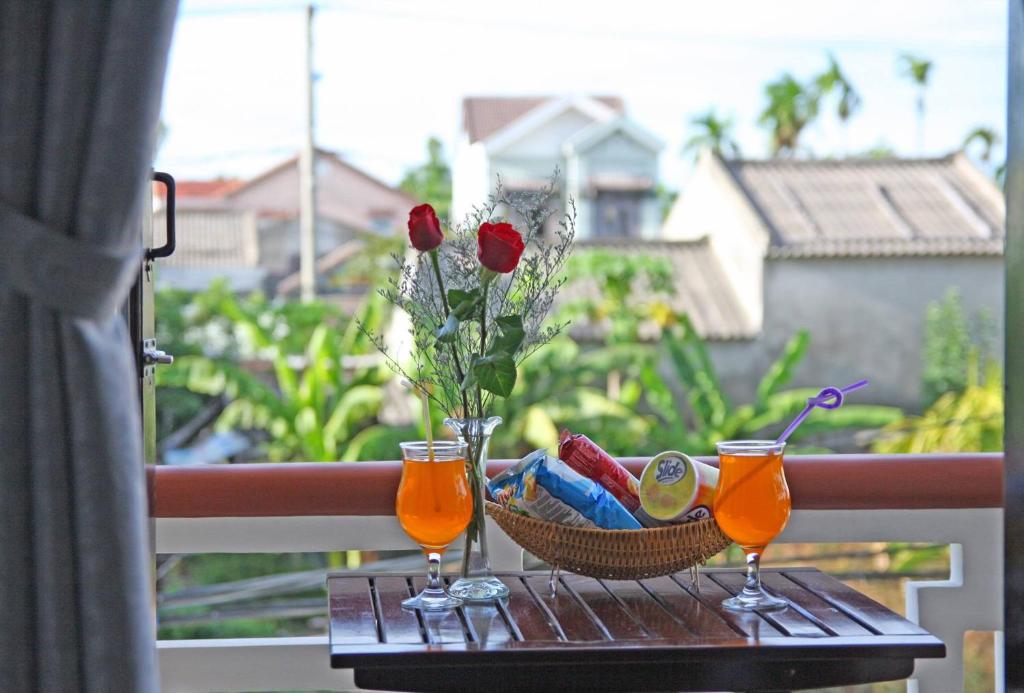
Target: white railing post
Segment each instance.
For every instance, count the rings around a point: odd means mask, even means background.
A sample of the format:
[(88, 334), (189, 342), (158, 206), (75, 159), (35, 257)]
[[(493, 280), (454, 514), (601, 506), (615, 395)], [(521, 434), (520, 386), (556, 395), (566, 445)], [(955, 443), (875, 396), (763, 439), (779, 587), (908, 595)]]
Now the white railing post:
[[(905, 591), (908, 616), (947, 643), (949, 655), (945, 660), (921, 661), (908, 689), (925, 693), (961, 691), (963, 677), (963, 634), (965, 630), (996, 631), (1002, 629), (1002, 511), (997, 508), (963, 509), (797, 510), (779, 541), (788, 543), (855, 542), (926, 542), (952, 545), (950, 578), (945, 580), (908, 582)], [(330, 669), (325, 637), (305, 638), (266, 638), (175, 641), (158, 642), (164, 689), (170, 693), (195, 693), (203, 691), (306, 689), (351, 690), (351, 672)], [(279, 517), (157, 518), (155, 545), (158, 553), (329, 551), (347, 549), (415, 549), (394, 516), (311, 516), (307, 517)], [(523, 551), (488, 517), (488, 537), (494, 571), (522, 570)], [(996, 674), (1001, 675), (999, 638), (997, 634)]]
[[(997, 631), (1002, 629), (1003, 530), (1002, 510), (998, 508), (957, 509), (807, 510), (794, 512), (789, 524), (779, 540), (788, 543), (841, 542), (921, 542), (950, 544), (950, 577), (944, 580), (910, 581), (905, 585), (906, 616), (941, 639), (947, 646), (947, 658), (918, 661), (914, 676), (907, 684), (909, 693), (957, 693), (963, 689), (963, 637), (965, 630)], [(1002, 651), (996, 648), (996, 670), (1000, 671)]]
[[(948, 580), (908, 581), (905, 586), (906, 616), (938, 637), (947, 645), (947, 657), (943, 660), (923, 660), (918, 663), (914, 676), (908, 683), (908, 693), (938, 693), (962, 690), (964, 677), (963, 643), (965, 631), (999, 631), (1002, 627), (1002, 580), (1003, 576), (1002, 522), (956, 522), (962, 533), (962, 542), (950, 544), (950, 576)], [(1002, 670), (1002, 648), (995, 648), (995, 670)], [(997, 675), (997, 691), (1003, 683)]]

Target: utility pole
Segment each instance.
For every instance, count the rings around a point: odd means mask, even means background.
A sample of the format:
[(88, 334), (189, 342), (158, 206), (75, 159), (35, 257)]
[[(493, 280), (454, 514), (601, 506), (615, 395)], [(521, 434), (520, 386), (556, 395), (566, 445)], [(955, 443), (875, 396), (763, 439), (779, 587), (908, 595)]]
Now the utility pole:
[(305, 303), (316, 299), (316, 193), (314, 127), (313, 29), (314, 7), (311, 2), (306, 9), (306, 52), (304, 70), (304, 81), (306, 89), (306, 123), (304, 144), (299, 159), (300, 213), (300, 276), (301, 298)]

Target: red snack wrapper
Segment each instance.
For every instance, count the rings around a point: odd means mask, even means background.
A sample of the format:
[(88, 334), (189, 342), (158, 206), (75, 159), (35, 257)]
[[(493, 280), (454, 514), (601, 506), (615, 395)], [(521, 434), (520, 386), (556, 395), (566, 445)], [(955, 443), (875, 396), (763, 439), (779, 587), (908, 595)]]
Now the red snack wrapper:
[(639, 482), (631, 473), (583, 434), (572, 435), (568, 430), (563, 430), (560, 437), (559, 456), (568, 466), (578, 473), (598, 483), (606, 489), (628, 510), (633, 513), (640, 507)]

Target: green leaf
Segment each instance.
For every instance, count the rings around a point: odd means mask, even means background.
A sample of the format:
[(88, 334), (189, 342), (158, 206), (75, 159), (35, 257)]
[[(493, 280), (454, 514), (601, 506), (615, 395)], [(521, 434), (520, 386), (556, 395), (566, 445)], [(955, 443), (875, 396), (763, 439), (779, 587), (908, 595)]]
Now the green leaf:
[(531, 406), (525, 411), (522, 435), (524, 440), (533, 448), (545, 448), (550, 449), (558, 446), (558, 428), (547, 411), (542, 406)]
[(409, 440), (417, 434), (413, 427), (398, 427), (380, 424), (372, 426), (361, 431), (353, 437), (340, 456), (341, 461), (374, 460), (395, 459), (401, 441)]
[(455, 289), (451, 289), (448, 293), (449, 306), (452, 314), (456, 316), (460, 321), (465, 321), (475, 317), (480, 299), (480, 293), (479, 289), (474, 289), (470, 291), (466, 291)]
[(800, 330), (789, 340), (778, 359), (772, 364), (757, 386), (756, 405), (760, 410), (768, 405), (768, 398), (777, 392), (781, 386), (789, 382), (797, 366), (805, 354), (810, 340), (810, 336), (808, 330)]
[(360, 385), (349, 388), (341, 395), (333, 411), (323, 427), (324, 447), (329, 456), (336, 455), (341, 441), (347, 439), (360, 422), (370, 418), (378, 413), (384, 401), (384, 391), (380, 387), (368, 385)]
[(496, 324), (500, 329), (500, 334), (493, 339), (487, 353), (489, 355), (505, 354), (511, 357), (515, 355), (525, 338), (525, 332), (521, 317), (517, 315), (503, 316), (496, 319)]
[(455, 339), (461, 322), (454, 313), (450, 313), (444, 325), (437, 329), (434, 334), (438, 342), (447, 343), (452, 343)]
[(486, 391), (501, 397), (506, 397), (510, 395), (515, 385), (517, 375), (516, 368), (513, 358), (506, 354), (494, 354), (475, 358), (471, 369), (481, 388)]
[(480, 293), (478, 289), (467, 291), (452, 289), (447, 292), (450, 312), (444, 325), (437, 329), (434, 334), (438, 341), (444, 343), (450, 343), (455, 340), (459, 326), (462, 322), (471, 320), (475, 317), (480, 299)]

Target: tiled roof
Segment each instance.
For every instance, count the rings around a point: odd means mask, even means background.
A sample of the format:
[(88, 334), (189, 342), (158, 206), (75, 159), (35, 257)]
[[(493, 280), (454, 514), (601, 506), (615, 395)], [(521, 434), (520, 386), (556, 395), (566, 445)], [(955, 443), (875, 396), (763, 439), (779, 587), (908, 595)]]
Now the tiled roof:
[(728, 161), (723, 162), (769, 232), (771, 239), (770, 257), (805, 257), (991, 254), (1001, 254), (1003, 245), (1005, 209), (1000, 191), (959, 153), (938, 159), (883, 159)]
[[(625, 239), (580, 240), (577, 244), (577, 252), (599, 249), (632, 255), (644, 254), (664, 258), (670, 263), (675, 282), (676, 294), (666, 300), (675, 311), (687, 314), (697, 332), (704, 338), (718, 340), (748, 339), (756, 336), (757, 330), (745, 312), (726, 273), (715, 258), (707, 238), (694, 241), (669, 241)], [(597, 294), (597, 287), (592, 281), (577, 281), (563, 288), (559, 301), (570, 301)], [(571, 332), (579, 338), (599, 338), (603, 333), (602, 327), (593, 325), (572, 325)], [(634, 292), (634, 301), (643, 302), (652, 298), (642, 286)]]
[[(406, 193), (391, 186), (349, 163), (333, 152), (317, 148), (317, 210), (319, 215), (353, 229), (375, 233), (384, 233), (375, 223), (380, 217), (389, 227), (388, 232), (403, 228), (408, 209), (416, 205), (418, 201)], [(252, 178), (241, 182), (224, 195), (224, 201), (227, 206), (238, 209), (254, 209), (261, 217), (292, 218), (299, 216), (300, 207), (298, 177), (299, 173), (299, 159), (297, 154)]]
[[(548, 96), (536, 96), (534, 97), (466, 97), (463, 101), (463, 125), (472, 143), (487, 138), (540, 105), (556, 97)], [(620, 113), (624, 112), (624, 105), (621, 97), (611, 96), (592, 96), (591, 98)]]
[[(220, 178), (211, 180), (177, 180), (175, 184), (176, 199), (195, 198), (217, 198), (225, 196), (243, 184), (243, 180), (232, 178)], [(160, 199), (166, 198), (166, 186), (154, 182), (154, 196)]]

